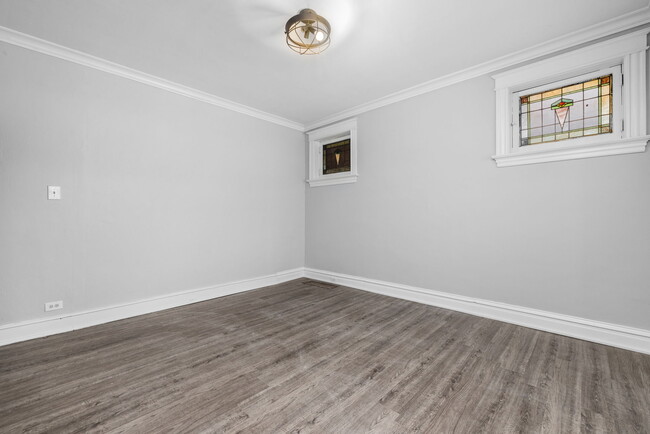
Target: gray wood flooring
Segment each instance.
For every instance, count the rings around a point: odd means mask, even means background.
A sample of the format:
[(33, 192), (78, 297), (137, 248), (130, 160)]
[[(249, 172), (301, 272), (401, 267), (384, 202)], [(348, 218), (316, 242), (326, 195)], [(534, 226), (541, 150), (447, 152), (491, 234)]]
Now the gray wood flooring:
[(414, 432), (449, 433), (574, 432), (650, 433), (650, 356), (342, 287), (331, 287), (302, 279), (271, 287), (0, 348), (0, 432), (269, 432), (395, 433)]

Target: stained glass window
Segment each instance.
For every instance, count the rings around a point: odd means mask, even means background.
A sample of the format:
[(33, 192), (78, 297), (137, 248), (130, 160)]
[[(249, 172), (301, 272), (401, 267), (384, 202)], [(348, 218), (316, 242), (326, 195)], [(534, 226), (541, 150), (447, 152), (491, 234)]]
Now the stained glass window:
[(612, 132), (612, 74), (601, 77), (541, 92), (520, 97), (520, 142), (521, 146), (557, 141)]
[(351, 170), (350, 147), (351, 140), (349, 139), (339, 141), (323, 145), (323, 174), (330, 174), (344, 172), (348, 172)]

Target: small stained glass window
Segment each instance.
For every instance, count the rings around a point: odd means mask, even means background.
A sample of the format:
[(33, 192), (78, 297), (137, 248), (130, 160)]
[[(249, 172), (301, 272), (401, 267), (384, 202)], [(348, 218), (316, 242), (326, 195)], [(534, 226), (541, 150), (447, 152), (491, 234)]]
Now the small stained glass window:
[(601, 77), (541, 92), (520, 97), (520, 145), (524, 146), (608, 133), (612, 133), (612, 83), (613, 75), (607, 75)]
[(323, 145), (323, 175), (343, 172), (350, 172), (351, 170), (350, 148), (351, 140), (349, 139), (339, 141)]

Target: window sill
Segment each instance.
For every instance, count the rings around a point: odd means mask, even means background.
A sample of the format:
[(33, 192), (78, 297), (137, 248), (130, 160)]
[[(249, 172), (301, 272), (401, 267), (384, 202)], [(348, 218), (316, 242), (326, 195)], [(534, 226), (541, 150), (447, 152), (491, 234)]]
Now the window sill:
[(567, 160), (624, 154), (644, 152), (650, 135), (638, 137), (612, 140), (588, 146), (570, 147), (555, 149), (520, 149), (511, 153), (502, 155), (496, 155), (492, 157), (496, 162), (497, 167), (504, 167)]
[(311, 179), (307, 181), (311, 187), (323, 186), (340, 184), (344, 184), (353, 183), (357, 181), (358, 175), (346, 175), (344, 176), (338, 176), (329, 178), (325, 178)]

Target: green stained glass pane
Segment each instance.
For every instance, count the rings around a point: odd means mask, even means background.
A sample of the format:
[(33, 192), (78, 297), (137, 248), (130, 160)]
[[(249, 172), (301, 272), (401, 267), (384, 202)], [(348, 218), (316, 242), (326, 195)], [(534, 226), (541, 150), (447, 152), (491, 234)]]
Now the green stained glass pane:
[(551, 106), (551, 110), (556, 110), (560, 109), (567, 108), (573, 105), (573, 101), (572, 99), (564, 98), (560, 98), (560, 99), (554, 102)]

